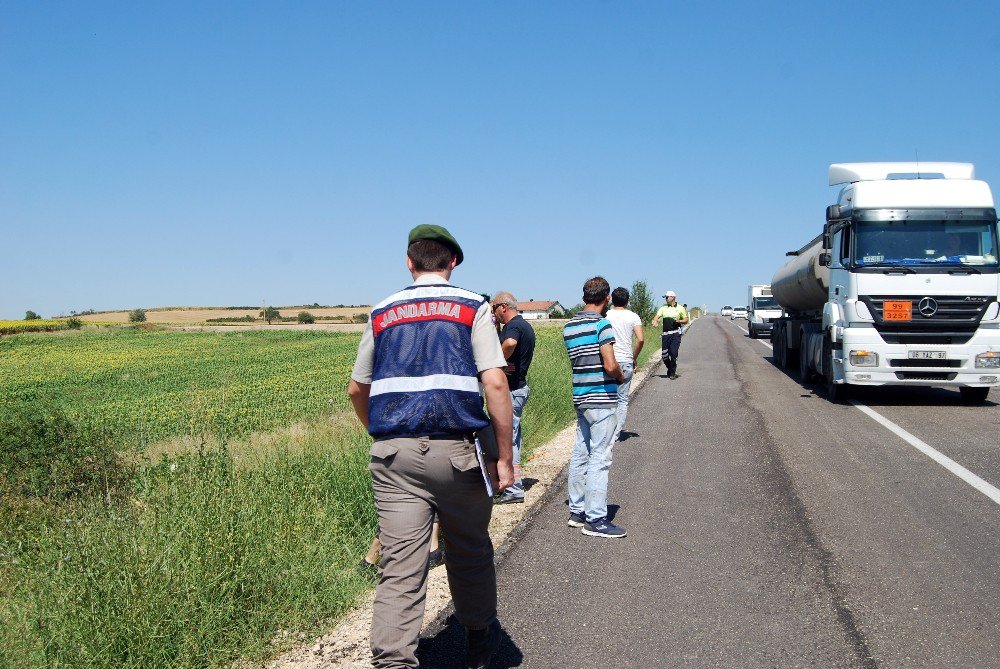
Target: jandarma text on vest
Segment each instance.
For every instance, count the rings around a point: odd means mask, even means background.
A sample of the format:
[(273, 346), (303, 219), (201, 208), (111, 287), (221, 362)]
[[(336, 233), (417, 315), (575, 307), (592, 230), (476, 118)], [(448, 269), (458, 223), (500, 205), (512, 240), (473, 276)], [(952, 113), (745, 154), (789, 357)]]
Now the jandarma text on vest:
[(475, 310), (470, 307), (453, 302), (445, 301), (431, 301), (429, 302), (412, 302), (393, 307), (385, 311), (373, 324), (374, 333), (377, 334), (388, 327), (405, 322), (411, 322), (423, 320), (449, 320), (462, 323), (471, 326), (475, 316)]

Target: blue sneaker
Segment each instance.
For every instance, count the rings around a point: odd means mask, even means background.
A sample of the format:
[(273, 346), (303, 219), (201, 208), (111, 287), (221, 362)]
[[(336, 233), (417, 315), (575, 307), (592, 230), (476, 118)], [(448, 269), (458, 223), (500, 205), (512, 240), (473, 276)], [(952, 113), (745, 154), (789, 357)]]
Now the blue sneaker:
[(585, 518), (584, 514), (571, 512), (568, 520), (567, 525), (574, 528), (581, 527), (585, 524)]
[(581, 531), (584, 535), (608, 538), (622, 538), (627, 535), (626, 530), (612, 523), (605, 518), (596, 521), (585, 523)]

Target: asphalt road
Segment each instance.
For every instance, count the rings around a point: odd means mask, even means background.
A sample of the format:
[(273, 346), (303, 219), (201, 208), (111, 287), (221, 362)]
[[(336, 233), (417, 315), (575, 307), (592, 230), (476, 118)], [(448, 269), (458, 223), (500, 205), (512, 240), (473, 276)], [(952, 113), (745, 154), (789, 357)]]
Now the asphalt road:
[[(498, 572), (505, 640), (494, 667), (567, 668), (644, 667), (1000, 667), (1000, 498), (988, 496), (1000, 482), (1000, 449), (997, 445), (998, 404), (962, 406), (957, 392), (941, 389), (872, 389), (857, 394), (854, 403), (830, 403), (819, 387), (804, 386), (772, 363), (769, 345), (744, 335), (745, 322), (707, 316), (694, 324), (682, 343), (678, 380), (670, 381), (659, 371), (632, 400), (626, 431), (634, 435), (616, 446), (609, 493), (615, 522), (628, 529), (628, 538), (613, 540), (587, 537), (566, 526), (567, 508), (562, 494), (550, 498), (503, 561)], [(461, 629), (453, 622), (421, 645), (421, 661), (427, 667), (461, 667)], [(914, 446), (918, 440), (987, 482), (980, 490)], [(886, 427), (885, 419), (905, 431), (906, 438)]]

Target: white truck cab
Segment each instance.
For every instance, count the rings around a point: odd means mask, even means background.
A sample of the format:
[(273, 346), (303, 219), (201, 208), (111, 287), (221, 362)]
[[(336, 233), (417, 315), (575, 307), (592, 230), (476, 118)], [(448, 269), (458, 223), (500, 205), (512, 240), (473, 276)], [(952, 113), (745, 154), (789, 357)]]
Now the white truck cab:
[(770, 335), (773, 328), (773, 323), (783, 315), (783, 311), (773, 296), (770, 284), (749, 284), (748, 289), (748, 333), (751, 338), (756, 338), (764, 334)]
[(848, 163), (829, 166), (829, 185), (842, 185), (836, 204), (827, 208), (827, 221), (822, 233), (776, 273), (771, 285), (776, 297), (788, 314), (773, 339), (780, 339), (783, 359), (798, 361), (802, 376), (820, 375), (835, 396), (851, 385), (929, 385), (958, 387), (966, 400), (982, 401), (1000, 379), (1000, 275), (996, 209), (988, 184), (974, 179), (974, 166), (966, 163)]

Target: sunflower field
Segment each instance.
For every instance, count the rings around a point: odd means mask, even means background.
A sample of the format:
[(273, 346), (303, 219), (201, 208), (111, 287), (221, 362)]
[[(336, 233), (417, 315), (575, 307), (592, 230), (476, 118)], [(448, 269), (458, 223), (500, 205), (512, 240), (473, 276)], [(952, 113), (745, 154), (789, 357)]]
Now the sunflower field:
[(360, 335), (349, 333), (266, 331), (231, 333), (152, 331), (122, 328), (70, 333), (60, 336), (29, 334), (0, 338), (0, 409), (15, 402), (43, 403), (63, 409), (71, 418), (118, 433), (126, 442), (151, 443), (171, 436), (204, 432), (232, 437), (273, 428), (347, 407), (346, 387)]

